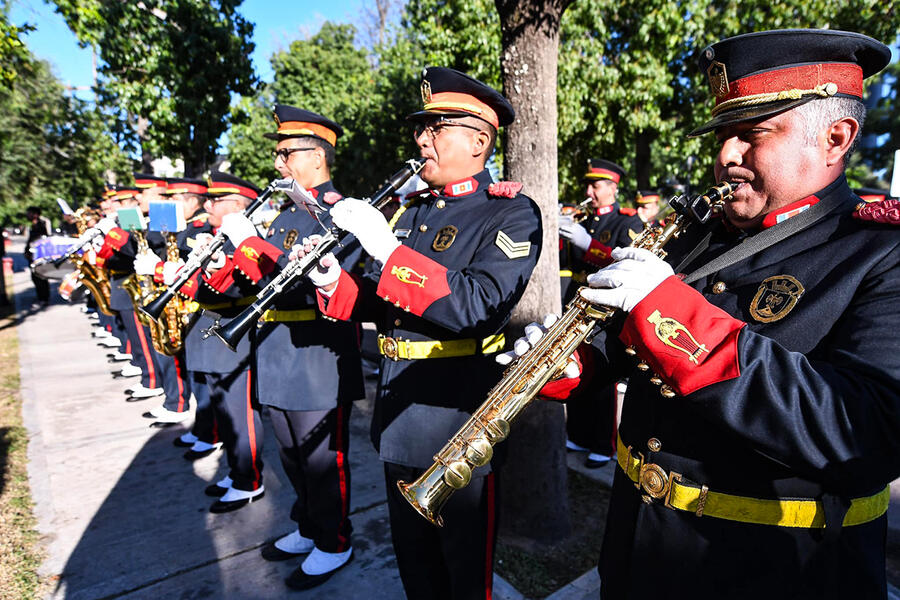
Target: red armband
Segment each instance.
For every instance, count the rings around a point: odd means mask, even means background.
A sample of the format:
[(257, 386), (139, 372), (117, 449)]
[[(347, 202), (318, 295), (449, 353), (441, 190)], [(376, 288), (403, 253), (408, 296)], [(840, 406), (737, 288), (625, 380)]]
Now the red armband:
[(612, 263), (613, 261), (611, 257), (612, 248), (603, 244), (596, 240), (592, 240), (591, 244), (584, 254), (583, 261), (598, 267), (604, 267)]
[(322, 292), (317, 290), (318, 305), (322, 314), (328, 317), (339, 320), (349, 320), (356, 302), (359, 295), (359, 285), (354, 276), (342, 269), (335, 289), (331, 296), (326, 296)]
[(260, 279), (274, 270), (278, 258), (283, 254), (281, 250), (259, 237), (250, 237), (241, 243), (239, 247), (235, 250), (233, 258), (235, 267), (254, 283), (258, 283)]
[(410, 248), (400, 245), (391, 255), (383, 268), (376, 292), (379, 297), (418, 316), (422, 315), (433, 302), (451, 293), (447, 279), (447, 269), (439, 263)]

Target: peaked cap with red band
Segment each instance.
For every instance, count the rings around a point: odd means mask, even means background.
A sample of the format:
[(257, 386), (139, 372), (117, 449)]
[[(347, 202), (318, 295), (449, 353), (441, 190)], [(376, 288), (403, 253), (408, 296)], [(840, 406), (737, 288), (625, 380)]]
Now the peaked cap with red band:
[(187, 193), (201, 195), (207, 195), (207, 185), (206, 181), (200, 179), (184, 178), (171, 178), (167, 180), (166, 195), (182, 194)]
[(624, 168), (609, 160), (592, 158), (587, 160), (587, 171), (584, 176), (584, 181), (592, 181), (605, 179), (618, 183), (625, 174)]
[(229, 173), (218, 171), (210, 172), (207, 182), (207, 194), (212, 197), (217, 197), (232, 194), (238, 194), (251, 199), (256, 199), (262, 191), (261, 189), (251, 183), (237, 177)]
[(489, 86), (459, 71), (444, 67), (425, 67), (421, 87), (423, 110), (406, 116), (408, 120), (423, 121), (439, 117), (459, 117), (474, 116), (491, 124), (495, 129), (512, 123), (515, 118), (515, 112), (512, 106), (504, 96)]
[(706, 48), (700, 57), (699, 68), (707, 77), (716, 102), (711, 120), (690, 133), (691, 137), (703, 134), (725, 125), (771, 116), (818, 98), (837, 96), (862, 99), (862, 80), (880, 71), (890, 62), (890, 49), (878, 41), (858, 33), (830, 30), (792, 29), (750, 33), (723, 40)]
[(152, 174), (142, 173), (134, 173), (133, 175), (136, 187), (141, 190), (159, 187), (165, 188), (167, 185), (166, 179)]
[(635, 198), (635, 202), (639, 205), (644, 205), (660, 201), (660, 194), (655, 190), (637, 190)]
[(343, 134), (343, 129), (336, 123), (322, 116), (312, 112), (287, 105), (276, 104), (273, 109), (273, 118), (277, 126), (277, 131), (273, 133), (267, 133), (263, 136), (268, 139), (281, 140), (295, 137), (310, 136), (320, 138), (335, 147), (337, 138)]
[(119, 201), (123, 200), (137, 197), (141, 192), (141, 190), (136, 188), (123, 186), (118, 188), (116, 194), (112, 199)]

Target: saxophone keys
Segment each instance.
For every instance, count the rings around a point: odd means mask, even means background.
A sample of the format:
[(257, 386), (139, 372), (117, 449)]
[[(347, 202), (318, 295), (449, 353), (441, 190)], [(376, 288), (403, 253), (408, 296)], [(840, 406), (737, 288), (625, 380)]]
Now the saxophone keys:
[(490, 420), (485, 428), (485, 432), (489, 441), (494, 444), (495, 444), (506, 439), (510, 431), (510, 425), (505, 419), (495, 418)]
[(443, 478), (446, 484), (455, 489), (460, 489), (467, 486), (471, 479), (471, 469), (467, 463), (461, 461), (455, 461), (447, 465)]
[(466, 447), (465, 454), (467, 460), (476, 467), (485, 465), (491, 460), (493, 453), (493, 449), (489, 441), (483, 437), (478, 437), (471, 441)]
[(663, 397), (668, 398), (674, 398), (676, 395), (674, 389), (667, 385), (662, 385), (660, 388), (660, 393)]
[(637, 369), (638, 369), (642, 371), (648, 371), (650, 367), (649, 364), (643, 361), (641, 361), (636, 364)]

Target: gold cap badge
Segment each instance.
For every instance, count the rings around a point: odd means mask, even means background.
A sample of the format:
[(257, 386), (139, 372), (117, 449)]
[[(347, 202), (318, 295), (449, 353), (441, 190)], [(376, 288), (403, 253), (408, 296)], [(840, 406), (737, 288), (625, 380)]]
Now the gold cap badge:
[(422, 99), (425, 104), (431, 103), (432, 99), (432, 92), (430, 83), (427, 79), (423, 79), (421, 86), (421, 93)]
[(723, 97), (729, 93), (730, 89), (726, 68), (724, 64), (718, 61), (713, 61), (707, 69), (707, 73), (710, 86), (713, 93), (717, 98)]

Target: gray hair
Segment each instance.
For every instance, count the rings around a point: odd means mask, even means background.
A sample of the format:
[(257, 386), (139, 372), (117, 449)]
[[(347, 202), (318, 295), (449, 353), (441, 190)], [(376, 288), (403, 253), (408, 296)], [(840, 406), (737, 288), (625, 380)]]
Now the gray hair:
[(859, 123), (859, 130), (843, 158), (843, 162), (846, 167), (852, 154), (858, 147), (866, 114), (865, 105), (858, 99), (834, 96), (826, 98), (812, 100), (796, 108), (791, 111), (805, 122), (805, 130), (804, 141), (806, 145), (813, 146), (817, 144), (818, 133), (840, 119), (851, 117)]

